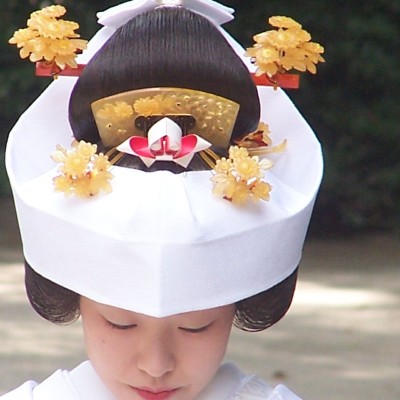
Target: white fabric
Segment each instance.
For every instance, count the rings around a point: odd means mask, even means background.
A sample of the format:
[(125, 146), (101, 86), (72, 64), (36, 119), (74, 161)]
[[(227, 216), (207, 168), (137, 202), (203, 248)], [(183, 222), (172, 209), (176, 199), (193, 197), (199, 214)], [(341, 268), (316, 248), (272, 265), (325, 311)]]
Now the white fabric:
[[(95, 301), (157, 317), (229, 304), (263, 291), (280, 282), (294, 271), (300, 260), (305, 234), (322, 173), (322, 160), (320, 146), (311, 129), (283, 91), (259, 87), (263, 121), (269, 124), (274, 143), (288, 139), (287, 151), (275, 157), (275, 164), (265, 177), (273, 187), (270, 201), (238, 206), (212, 196), (211, 171), (192, 172), (175, 175), (166, 171), (148, 173), (127, 168), (113, 167), (112, 193), (88, 199), (69, 198), (53, 192), (52, 179), (57, 173), (56, 167), (49, 157), (58, 144), (69, 148), (72, 137), (67, 115), (69, 96), (76, 78), (60, 78), (54, 81), (18, 121), (9, 138), (6, 157), (7, 168), (14, 194), (26, 260), (43, 276)], [(88, 60), (113, 31), (106, 26), (90, 43), (81, 60)]]
[[(24, 384), (18, 388), (0, 397), (1, 400), (47, 400), (51, 399), (64, 400), (116, 400), (111, 393), (99, 379), (90, 362), (84, 362), (75, 369), (70, 372), (63, 370), (58, 370), (47, 379), (40, 384), (31, 381)], [(302, 400), (282, 384), (273, 389), (259, 378), (255, 376), (247, 376), (232, 364), (225, 364), (220, 368), (215, 377), (195, 400)]]
[[(116, 29), (127, 22), (135, 16), (153, 9), (161, 4), (162, 0), (133, 0), (111, 8), (103, 12), (98, 13), (98, 20), (100, 24)], [(234, 19), (233, 15), (234, 9), (230, 8), (211, 0), (182, 0), (183, 6), (207, 18), (217, 25), (221, 25)]]

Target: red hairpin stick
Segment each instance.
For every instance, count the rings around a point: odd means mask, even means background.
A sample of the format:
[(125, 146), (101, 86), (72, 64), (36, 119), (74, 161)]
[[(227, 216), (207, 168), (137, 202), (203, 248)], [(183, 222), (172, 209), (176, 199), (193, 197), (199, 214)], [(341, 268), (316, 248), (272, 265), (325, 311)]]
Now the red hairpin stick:
[(85, 66), (84, 64), (78, 64), (77, 68), (74, 68), (67, 66), (63, 69), (59, 68), (57, 65), (44, 62), (36, 62), (36, 76), (46, 77), (67, 76), (71, 76), (75, 77), (80, 76)]
[[(261, 86), (271, 86), (284, 88), (291, 89), (298, 89), (299, 87), (300, 78), (298, 74), (277, 74), (270, 78), (266, 74), (257, 76), (253, 73), (251, 73), (252, 78), (255, 84)], [(82, 72), (85, 67), (85, 64), (78, 64), (77, 68), (73, 68), (67, 65), (64, 69), (59, 68), (57, 65), (44, 62), (36, 62), (36, 75), (43, 77), (70, 76), (76, 77), (80, 76)]]
[(253, 73), (251, 75), (255, 84), (261, 86), (271, 86), (284, 88), (289, 89), (298, 89), (300, 82), (300, 76), (297, 74), (277, 74), (270, 78), (269, 76), (265, 74), (257, 76)]

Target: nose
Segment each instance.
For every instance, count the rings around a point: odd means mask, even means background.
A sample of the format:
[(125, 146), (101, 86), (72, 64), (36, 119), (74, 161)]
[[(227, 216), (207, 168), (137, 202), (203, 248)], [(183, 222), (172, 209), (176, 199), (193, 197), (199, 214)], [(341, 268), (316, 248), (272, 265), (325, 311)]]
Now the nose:
[(161, 333), (148, 336), (141, 344), (140, 353), (137, 360), (137, 368), (153, 378), (159, 378), (174, 370), (175, 366), (175, 357), (172, 343), (171, 342), (166, 335)]

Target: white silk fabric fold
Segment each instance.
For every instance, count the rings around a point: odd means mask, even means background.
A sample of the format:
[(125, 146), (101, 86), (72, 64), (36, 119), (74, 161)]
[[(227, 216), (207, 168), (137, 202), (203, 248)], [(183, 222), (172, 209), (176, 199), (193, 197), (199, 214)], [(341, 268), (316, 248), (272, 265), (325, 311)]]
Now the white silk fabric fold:
[[(117, 29), (135, 16), (160, 6), (162, 2), (158, 0), (133, 0), (116, 6), (97, 14), (98, 18), (98, 22), (102, 25), (108, 26)], [(212, 0), (182, 0), (182, 6), (204, 16), (210, 20), (216, 25), (221, 25), (232, 20), (233, 20), (233, 9), (222, 5)]]

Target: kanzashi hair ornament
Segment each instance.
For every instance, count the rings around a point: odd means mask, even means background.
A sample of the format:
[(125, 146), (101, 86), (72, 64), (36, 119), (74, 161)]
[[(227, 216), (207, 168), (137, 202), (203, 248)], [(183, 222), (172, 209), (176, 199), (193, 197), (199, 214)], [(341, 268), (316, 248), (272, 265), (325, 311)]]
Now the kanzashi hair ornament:
[(156, 161), (172, 161), (186, 168), (196, 153), (209, 148), (211, 144), (199, 136), (191, 134), (182, 137), (182, 130), (180, 126), (169, 118), (165, 117), (154, 124), (147, 133), (147, 138), (139, 136), (134, 136), (129, 139), (116, 148), (117, 150), (126, 153), (139, 157), (148, 168)]
[(74, 141), (71, 149), (67, 150), (58, 144), (56, 151), (52, 153), (51, 157), (53, 161), (59, 164), (58, 170), (59, 175), (53, 178), (54, 187), (57, 192), (63, 192), (66, 196), (73, 195), (84, 198), (98, 195), (101, 192), (110, 193), (112, 189), (109, 181), (114, 177), (110, 172), (111, 164), (108, 159), (108, 155), (96, 154), (98, 146), (82, 141), (78, 142)]
[(65, 7), (58, 5), (53, 5), (32, 13), (27, 22), (27, 28), (17, 30), (9, 41), (10, 44), (15, 44), (20, 50), (21, 59), (29, 57), (30, 61), (38, 63), (37, 66), (38, 75), (43, 76), (51, 76), (55, 77), (65, 70), (65, 73), (71, 76), (75, 76), (79, 75), (83, 67), (78, 65), (76, 61), (77, 54), (86, 48), (87, 44), (86, 40), (79, 39), (80, 35), (75, 32), (79, 27), (79, 23), (60, 19), (66, 12)]
[(236, 146), (231, 146), (229, 150), (229, 157), (218, 160), (214, 168), (214, 176), (210, 179), (213, 183), (213, 194), (237, 204), (245, 204), (250, 197), (254, 201), (262, 200), (267, 201), (270, 199), (270, 193), (272, 186), (263, 180), (265, 172), (274, 165), (271, 160), (265, 159), (261, 160), (256, 156), (250, 156), (247, 149)]
[[(325, 62), (321, 55), (325, 49), (317, 43), (311, 41), (311, 36), (299, 23), (288, 17), (280, 16), (270, 17), (269, 23), (276, 29), (260, 33), (254, 36), (255, 44), (253, 48), (248, 48), (245, 54), (257, 67), (257, 71), (250, 73), (256, 85), (279, 87), (296, 90), (299, 86), (299, 75), (285, 73), (292, 69), (302, 72), (308, 71), (312, 73), (316, 72), (315, 65), (319, 62)], [(21, 48), (20, 52), (21, 58), (29, 57), (31, 61), (36, 63), (36, 75), (41, 77), (80, 76), (86, 64), (77, 64), (76, 57), (86, 46), (86, 41), (79, 38), (75, 30), (79, 28), (78, 24), (74, 22), (61, 20), (60, 17), (66, 13), (65, 7), (57, 5), (47, 7), (33, 13), (28, 21), (28, 27), (15, 32), (9, 43), (14, 44)], [(179, 0), (156, 0), (157, 7), (186, 7), (201, 10), (205, 5), (194, 0), (189, 1)], [(214, 7), (213, 1), (206, 1), (206, 7)], [(219, 12), (229, 13), (225, 6), (223, 11), (218, 8)], [(136, 12), (134, 7), (132, 12)]]
[(274, 29), (263, 32), (254, 36), (255, 43), (253, 47), (247, 49), (245, 55), (252, 58), (252, 61), (257, 68), (255, 78), (261, 85), (264, 80), (269, 80), (275, 88), (286, 83), (291, 87), (298, 85), (298, 75), (286, 74), (287, 71), (296, 70), (302, 72), (316, 73), (316, 64), (326, 60), (320, 55), (324, 53), (324, 48), (319, 44), (311, 41), (311, 36), (306, 30), (302, 29), (302, 25), (291, 18), (283, 16), (275, 16), (269, 18), (268, 22)]
[(190, 133), (197, 134), (216, 147), (228, 148), (232, 132), (239, 110), (239, 105), (232, 101), (213, 94), (191, 89), (179, 88), (145, 88), (121, 93), (98, 100), (91, 104), (92, 110), (103, 145), (107, 147), (116, 147), (126, 140), (133, 136), (145, 136), (147, 132), (136, 123), (139, 117), (160, 116), (173, 116), (177, 117), (192, 116), (195, 124)]
[(268, 125), (263, 122), (260, 122), (258, 128), (253, 132), (247, 134), (240, 138), (234, 140), (234, 143), (240, 147), (246, 148), (250, 156), (260, 155), (264, 155), (272, 153), (278, 153), (282, 152), (286, 149), (287, 141), (285, 138), (280, 144), (272, 146), (272, 140), (270, 136), (271, 133)]

